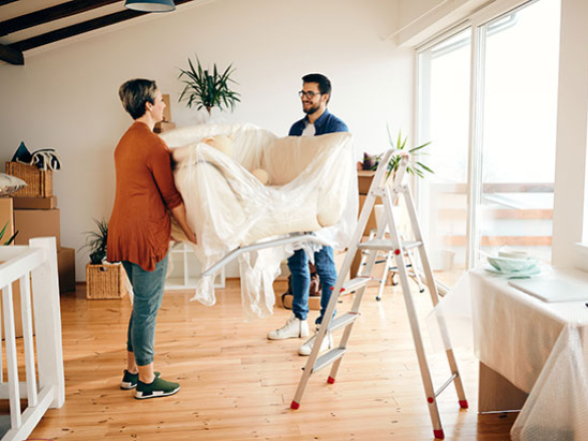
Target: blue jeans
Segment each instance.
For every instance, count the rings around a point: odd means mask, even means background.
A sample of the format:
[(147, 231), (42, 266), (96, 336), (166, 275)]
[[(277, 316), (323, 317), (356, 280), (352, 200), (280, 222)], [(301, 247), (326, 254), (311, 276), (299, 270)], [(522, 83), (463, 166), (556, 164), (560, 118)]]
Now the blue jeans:
[(168, 262), (167, 254), (166, 257), (156, 264), (155, 270), (150, 272), (144, 270), (137, 264), (125, 260), (122, 263), (133, 288), (134, 294), (133, 310), (129, 322), (127, 338), (127, 352), (133, 352), (138, 366), (145, 366), (151, 364), (154, 358), (154, 350), (156, 317), (162, 301)]
[[(292, 308), (293, 312), (298, 319), (303, 320), (307, 319), (309, 309), (308, 307), (309, 291), (311, 278), (306, 253), (302, 250), (297, 250), (288, 260), (288, 266), (292, 275), (292, 283), (293, 299)], [(327, 308), (331, 294), (337, 278), (337, 273), (334, 260), (332, 247), (324, 246), (321, 250), (314, 255), (316, 271), (319, 276), (322, 287), (320, 316), (316, 320), (315, 324), (320, 324)]]

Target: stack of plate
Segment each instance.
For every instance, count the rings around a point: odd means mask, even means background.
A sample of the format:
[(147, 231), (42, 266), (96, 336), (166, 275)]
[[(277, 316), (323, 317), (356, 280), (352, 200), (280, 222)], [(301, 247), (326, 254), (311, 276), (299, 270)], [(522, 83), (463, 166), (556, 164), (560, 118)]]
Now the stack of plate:
[(497, 274), (509, 276), (507, 278), (527, 278), (533, 275), (540, 273), (540, 269), (537, 265), (538, 261), (536, 259), (528, 257), (526, 253), (515, 251), (511, 251), (507, 252), (499, 252), (497, 256), (487, 256), (488, 263), (493, 267), (486, 268), (486, 271)]

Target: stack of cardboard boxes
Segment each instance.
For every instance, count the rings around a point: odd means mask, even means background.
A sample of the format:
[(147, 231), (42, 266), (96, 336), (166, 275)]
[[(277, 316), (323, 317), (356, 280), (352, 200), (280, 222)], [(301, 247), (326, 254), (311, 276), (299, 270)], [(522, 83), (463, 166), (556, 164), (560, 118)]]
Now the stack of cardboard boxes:
[[(360, 215), (371, 186), (376, 171), (367, 170), (369, 171), (358, 171), (359, 212)], [(363, 242), (369, 239), (370, 232), (377, 229), (377, 225), (375, 213), (375, 205), (371, 213), (363, 233), (362, 242)], [(380, 278), (384, 271), (384, 264), (383, 259), (377, 259), (376, 263), (372, 271), (372, 277)], [(360, 268), (361, 260), (362, 256), (361, 251), (358, 251), (353, 261), (351, 268), (351, 273), (354, 278)], [(381, 199), (376, 198), (376, 204), (380, 204), (382, 203)], [(379, 282), (373, 281), (374, 285)]]
[[(55, 237), (57, 250), (60, 293), (75, 291), (75, 249), (61, 247), (60, 236), (60, 211), (57, 207), (57, 197), (52, 194), (52, 185), (46, 185), (44, 189), (50, 188), (50, 193), (45, 189), (45, 194), (31, 195), (25, 192), (26, 196), (22, 196), (22, 190), (12, 195), (12, 198), (2, 198), (0, 215), (2, 219), (9, 219), (13, 221), (14, 231), (18, 231), (15, 241), (15, 245), (28, 245), (31, 238), (38, 237)], [(15, 174), (18, 177), (28, 182), (32, 175), (35, 179), (45, 180), (53, 178), (48, 171), (43, 171), (34, 166), (25, 166), (30, 168), (24, 176)], [(12, 169), (7, 162), (7, 173)]]
[(162, 133), (166, 131), (171, 130), (176, 128), (176, 124), (171, 121), (171, 109), (169, 95), (165, 94), (161, 96), (163, 100), (166, 105), (163, 115), (163, 120), (155, 124), (154, 129), (154, 133)]

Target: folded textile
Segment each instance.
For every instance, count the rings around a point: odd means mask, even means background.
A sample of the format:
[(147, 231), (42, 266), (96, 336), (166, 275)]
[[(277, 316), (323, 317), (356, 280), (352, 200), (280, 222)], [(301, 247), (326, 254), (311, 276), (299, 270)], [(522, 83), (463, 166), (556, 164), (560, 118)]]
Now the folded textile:
[(55, 149), (50, 148), (37, 150), (32, 153), (29, 151), (24, 142), (21, 143), (13, 156), (11, 162), (17, 162), (29, 165), (35, 165), (40, 169), (46, 171), (47, 169), (56, 170), (61, 170), (61, 164), (60, 159)]
[(15, 153), (12, 158), (11, 162), (19, 162), (27, 164), (30, 164), (32, 159), (32, 155), (26, 146), (24, 142), (21, 142)]

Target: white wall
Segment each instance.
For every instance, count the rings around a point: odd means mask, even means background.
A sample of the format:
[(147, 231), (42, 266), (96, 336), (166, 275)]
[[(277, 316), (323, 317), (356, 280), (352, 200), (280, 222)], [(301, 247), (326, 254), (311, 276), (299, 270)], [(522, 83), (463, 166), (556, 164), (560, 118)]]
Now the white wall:
[[(179, 67), (187, 67), (187, 59), (197, 53), (203, 63), (216, 63), (222, 68), (233, 62), (242, 102), (233, 114), (212, 115), (217, 119), (254, 123), (285, 136), (290, 125), (302, 116), (296, 92), (301, 88), (300, 76), (310, 72), (322, 72), (331, 78), (334, 88), (330, 109), (347, 123), (354, 135), (357, 152), (379, 152), (386, 148), (386, 122), (395, 128), (412, 127), (413, 53), (412, 49), (399, 49), (382, 38), (397, 29), (397, 1), (361, 0), (219, 0), (196, 6), (180, 6), (175, 13), (148, 16), (47, 47), (25, 53), (25, 66), (0, 65), (0, 80), (3, 104), (0, 109), (0, 160), (7, 161), (22, 140), (33, 150), (49, 147), (56, 148), (62, 158), (63, 170), (56, 173), (54, 187), (62, 217), (61, 230), (62, 245), (79, 249), (85, 241), (84, 232), (93, 228), (92, 218), (109, 217), (113, 205), (114, 183), (113, 151), (119, 138), (131, 122), (119, 103), (117, 91), (120, 84), (133, 77), (154, 78), (163, 92), (171, 95), (172, 119), (181, 126), (202, 121), (202, 116), (176, 102), (183, 86), (177, 78)], [(77, 251), (77, 280), (84, 280), (87, 252)], [(235, 276), (234, 266), (228, 275)]]

